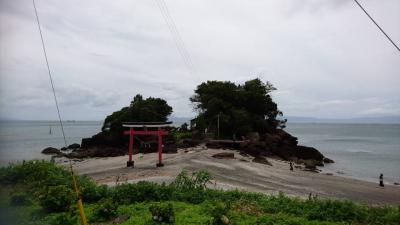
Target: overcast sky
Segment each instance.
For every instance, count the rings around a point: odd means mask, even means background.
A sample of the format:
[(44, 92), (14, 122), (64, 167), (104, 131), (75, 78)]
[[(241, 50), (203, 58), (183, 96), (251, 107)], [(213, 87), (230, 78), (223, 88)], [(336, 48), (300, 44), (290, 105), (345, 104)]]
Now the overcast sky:
[[(286, 116), (308, 116), (324, 118), (342, 118), (384, 116), (400, 116), (400, 54), (373, 24), (352, 0), (271, 0), (267, 1), (203, 0), (165, 0), (194, 65), (195, 73), (187, 67), (177, 49), (155, 0), (36, 0), (50, 64), (63, 118), (73, 120), (98, 120), (128, 104), (134, 95), (140, 93), (145, 96), (161, 97), (168, 101), (177, 117), (189, 117), (195, 115), (189, 100), (196, 85), (208, 80), (230, 80), (238, 83), (258, 77), (265, 81), (271, 81), (278, 90), (272, 96)], [(44, 59), (33, 7), (31, 0), (0, 0), (0, 118), (25, 119), (57, 119), (56, 111)], [(396, 43), (400, 44), (400, 0), (359, 0)]]

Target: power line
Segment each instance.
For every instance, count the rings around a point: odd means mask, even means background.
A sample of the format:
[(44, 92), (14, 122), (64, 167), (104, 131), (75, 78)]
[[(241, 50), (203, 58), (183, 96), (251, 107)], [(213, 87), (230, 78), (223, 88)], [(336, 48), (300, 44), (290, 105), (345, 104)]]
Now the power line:
[(172, 24), (173, 29), (175, 32), (178, 39), (181, 44), (182, 48), (183, 48), (187, 58), (193, 70), (196, 71), (192, 60), (184, 42), (181, 35), (180, 34), (178, 29), (177, 28), (176, 24), (172, 18), (171, 14), (170, 13), (166, 3), (165, 0), (160, 0), (160, 1), (163, 5), (165, 9), (165, 11), (170, 20)]
[(191, 58), (178, 30), (174, 21), (169, 12), (169, 10), (164, 0), (155, 0), (158, 7), (170, 32), (173, 40), (174, 41), (178, 51), (190, 72), (191, 72), (196, 75), (196, 70), (192, 59)]
[(61, 117), (55, 90), (51, 72), (49, 64), (46, 50), (42, 33), (40, 22), (37, 11), (35, 0), (33, 0), (33, 4), (35, 12), (37, 24), (39, 29), (40, 36), (42, 44), (42, 47), (45, 59), (49, 77), (51, 85), (55, 103), (57, 109), (58, 117), (61, 128), (64, 141), (65, 147), (67, 147), (67, 143), (66, 139), (63, 125)]
[(170, 17), (169, 13), (165, 7), (165, 3), (160, 0), (156, 0), (156, 2), (160, 11), (169, 30), (174, 41), (178, 51), (185, 63), (189, 70), (192, 70), (189, 57), (184, 46), (184, 45), (179, 37), (179, 33), (177, 33), (176, 25), (175, 27), (171, 15)]
[[(46, 50), (44, 40), (42, 33), (39, 17), (37, 11), (35, 0), (32, 0), (36, 18), (37, 23), (40, 35), (42, 46), (47, 68), (50, 81), (57, 111), (60, 124), (64, 141), (65, 147), (67, 147), (67, 143), (65, 134), (62, 121), (57, 98), (55, 89), (49, 64)], [(84, 211), (83, 206), (82, 199), (80, 195), (73, 169), (71, 159), (68, 158), (69, 162), (70, 171), (72, 179), (73, 186), (77, 199), (78, 210), (79, 210), (81, 222), (83, 225), (87, 225), (86, 217)]]
[(369, 18), (380, 30), (387, 38), (400, 53), (400, 49), (394, 42), (386, 33), (377, 23), (363, 7), (357, 0), (354, 0), (354, 1), (363, 11)]

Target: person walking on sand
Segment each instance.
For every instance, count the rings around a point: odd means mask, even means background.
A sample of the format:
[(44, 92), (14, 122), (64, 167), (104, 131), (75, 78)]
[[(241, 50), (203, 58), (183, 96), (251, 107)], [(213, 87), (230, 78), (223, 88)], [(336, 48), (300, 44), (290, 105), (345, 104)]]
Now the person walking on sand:
[(383, 174), (381, 173), (379, 177), (379, 186), (384, 187), (383, 178)]
[(290, 171), (293, 171), (293, 164), (294, 163), (290, 162)]

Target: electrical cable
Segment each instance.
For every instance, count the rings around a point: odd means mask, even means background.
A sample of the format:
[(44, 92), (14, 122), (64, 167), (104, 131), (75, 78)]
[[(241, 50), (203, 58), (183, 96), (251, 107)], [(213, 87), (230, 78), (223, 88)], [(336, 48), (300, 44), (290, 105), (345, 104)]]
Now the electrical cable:
[(174, 41), (178, 51), (182, 58), (189, 71), (195, 75), (197, 73), (192, 59), (191, 58), (178, 30), (174, 21), (164, 0), (155, 0), (158, 7), (170, 32), (173, 40)]
[(400, 53), (400, 49), (388, 35), (377, 23), (364, 8), (357, 0), (354, 0), (354, 1), (362, 10), (369, 18), (379, 29), (393, 45)]
[[(46, 50), (44, 40), (42, 33), (41, 27), (36, 5), (35, 0), (32, 0), (37, 22), (38, 27), (40, 35), (42, 46), (47, 68), (50, 81), (54, 98), (55, 103), (57, 110), (59, 121), (61, 128), (64, 141), (65, 147), (67, 147), (67, 143), (63, 125), (59, 108), (55, 89), (49, 64)], [(77, 203), (80, 214), (81, 221), (83, 225), (87, 225), (86, 217), (83, 208), (82, 198), (81, 198), (77, 184), (73, 169), (71, 160), (68, 157), (69, 161), (70, 171), (73, 183), (73, 187), (78, 201)]]

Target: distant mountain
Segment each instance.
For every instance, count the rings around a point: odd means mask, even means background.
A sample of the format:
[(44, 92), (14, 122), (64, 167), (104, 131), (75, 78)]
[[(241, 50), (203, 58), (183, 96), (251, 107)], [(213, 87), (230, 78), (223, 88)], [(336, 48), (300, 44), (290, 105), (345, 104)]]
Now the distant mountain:
[(344, 119), (321, 118), (306, 117), (286, 116), (288, 117), (284, 117), (288, 120), (288, 123), (351, 123), (378, 124), (400, 124), (400, 116), (375, 117), (363, 117)]
[(190, 124), (190, 120), (194, 118), (186, 117), (179, 117), (171, 116), (170, 118), (169, 116), (169, 121), (172, 121), (175, 126), (179, 126), (186, 122), (188, 124)]

